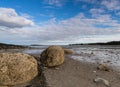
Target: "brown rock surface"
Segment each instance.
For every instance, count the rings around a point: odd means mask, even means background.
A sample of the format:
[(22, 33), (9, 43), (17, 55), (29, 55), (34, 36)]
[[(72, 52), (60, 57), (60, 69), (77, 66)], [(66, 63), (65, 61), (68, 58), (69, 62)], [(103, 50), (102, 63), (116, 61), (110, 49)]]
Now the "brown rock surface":
[(100, 64), (97, 68), (98, 70), (105, 71), (109, 71), (111, 70), (107, 67), (108, 66), (104, 64)]
[(49, 47), (41, 53), (41, 58), (40, 58), (42, 63), (43, 63), (44, 66), (52, 67), (60, 65), (64, 62), (64, 51), (62, 47), (58, 46), (51, 46)]
[(64, 53), (67, 54), (73, 54), (73, 51), (70, 49), (64, 49)]
[(37, 66), (37, 61), (34, 59), (35, 58), (27, 54), (17, 53), (0, 53), (0, 85), (14, 85), (27, 82), (33, 79), (38, 73)]

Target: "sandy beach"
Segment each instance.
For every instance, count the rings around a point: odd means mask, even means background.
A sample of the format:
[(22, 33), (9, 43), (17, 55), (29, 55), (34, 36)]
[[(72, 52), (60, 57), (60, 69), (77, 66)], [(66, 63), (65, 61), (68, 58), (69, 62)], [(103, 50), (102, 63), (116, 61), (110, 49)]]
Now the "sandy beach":
[(107, 87), (102, 83), (95, 83), (93, 80), (98, 77), (103, 78), (109, 81), (110, 83), (110, 87), (119, 87), (120, 85), (120, 72), (114, 71), (113, 72), (112, 68), (110, 72), (102, 71), (97, 70), (97, 65), (95, 65), (93, 64), (80, 62), (70, 58), (66, 57), (66, 62), (61, 66), (56, 68), (50, 69), (48, 68), (44, 70), (44, 74), (46, 78), (46, 80), (48, 87)]
[[(54, 68), (50, 68), (42, 67), (43, 68), (43, 72), (42, 70), (44, 81), (41, 81), (41, 77), (39, 75), (34, 79), (30, 82), (24, 84), (13, 86), (16, 87), (107, 87), (104, 83), (100, 81), (101, 82), (94, 82), (94, 79), (99, 78), (101, 78), (107, 80), (110, 84), (110, 86), (108, 87), (120, 87), (120, 71), (116, 68), (109, 66), (107, 67), (111, 70), (109, 72), (107, 71), (103, 71), (97, 70), (98, 64), (103, 62), (100, 61), (99, 63), (97, 62), (91, 62), (86, 59), (94, 57), (89, 55), (93, 55), (91, 53), (91, 51), (83, 49), (78, 51), (78, 50), (76, 51), (76, 48), (78, 49), (78, 47), (71, 47), (67, 47), (71, 49), (76, 52), (75, 53), (72, 55), (66, 55), (65, 58), (65, 63), (60, 66)], [(45, 48), (39, 49), (24, 49), (17, 50), (19, 49), (13, 50), (5, 50), (0, 52), (20, 52), (27, 53), (34, 56), (37, 60), (39, 60), (40, 54)], [(83, 61), (81, 57), (87, 58)], [(96, 53), (96, 51), (92, 49), (93, 53)], [(100, 50), (97, 50), (97, 52), (101, 52)], [(81, 59), (76, 59), (79, 57)], [(101, 51), (104, 52), (103, 50)], [(43, 84), (45, 85), (40, 85)], [(112, 60), (111, 61), (112, 63)]]

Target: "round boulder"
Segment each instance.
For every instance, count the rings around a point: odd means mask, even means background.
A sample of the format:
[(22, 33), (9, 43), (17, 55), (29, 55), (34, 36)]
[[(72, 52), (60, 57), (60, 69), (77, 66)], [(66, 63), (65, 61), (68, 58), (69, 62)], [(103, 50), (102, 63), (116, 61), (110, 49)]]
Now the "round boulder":
[(51, 46), (49, 47), (41, 53), (41, 55), (40, 59), (43, 65), (48, 67), (52, 67), (60, 65), (64, 62), (64, 49), (62, 47), (58, 46)]
[(34, 57), (31, 56), (27, 54), (17, 53), (0, 53), (0, 85), (14, 85), (23, 83), (28, 82), (34, 78), (38, 73), (37, 64), (37, 62)]

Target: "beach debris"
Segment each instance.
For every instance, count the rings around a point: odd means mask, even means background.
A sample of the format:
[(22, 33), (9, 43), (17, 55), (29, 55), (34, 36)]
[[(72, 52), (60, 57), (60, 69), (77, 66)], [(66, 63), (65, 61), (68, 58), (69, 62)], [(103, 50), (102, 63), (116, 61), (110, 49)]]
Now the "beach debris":
[(93, 73), (96, 73), (98, 71), (93, 71)]
[(41, 53), (40, 58), (40, 60), (43, 66), (49, 67), (53, 67), (58, 66), (62, 64), (63, 64), (64, 60), (64, 49), (62, 47), (58, 46), (51, 46), (49, 47)]
[(107, 59), (107, 63), (110, 63), (112, 61), (108, 60)]
[(64, 53), (67, 54), (73, 54), (73, 50), (69, 49), (64, 49)]
[(99, 78), (95, 78), (94, 81), (96, 83), (103, 83), (106, 87), (110, 87), (110, 84), (108, 80), (101, 78), (97, 77)]
[(98, 70), (105, 71), (110, 71), (110, 69), (104, 64), (100, 64), (97, 68)]
[(36, 59), (32, 56), (27, 54), (19, 53), (0, 53), (0, 85), (3, 86), (3, 85), (6, 86), (16, 85), (18, 84), (25, 83), (33, 79), (38, 73), (37, 63)]
[(55, 67), (55, 70), (59, 70), (61, 68)]

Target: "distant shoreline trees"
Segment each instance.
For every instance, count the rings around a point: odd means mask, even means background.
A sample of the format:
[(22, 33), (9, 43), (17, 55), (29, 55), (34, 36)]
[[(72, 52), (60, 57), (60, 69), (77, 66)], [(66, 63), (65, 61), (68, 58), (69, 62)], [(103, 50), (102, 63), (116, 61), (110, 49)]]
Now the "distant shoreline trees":
[(84, 43), (78, 44), (68, 44), (71, 45), (120, 45), (120, 41), (110, 41), (112, 42), (100, 43), (88, 43), (82, 44)]

